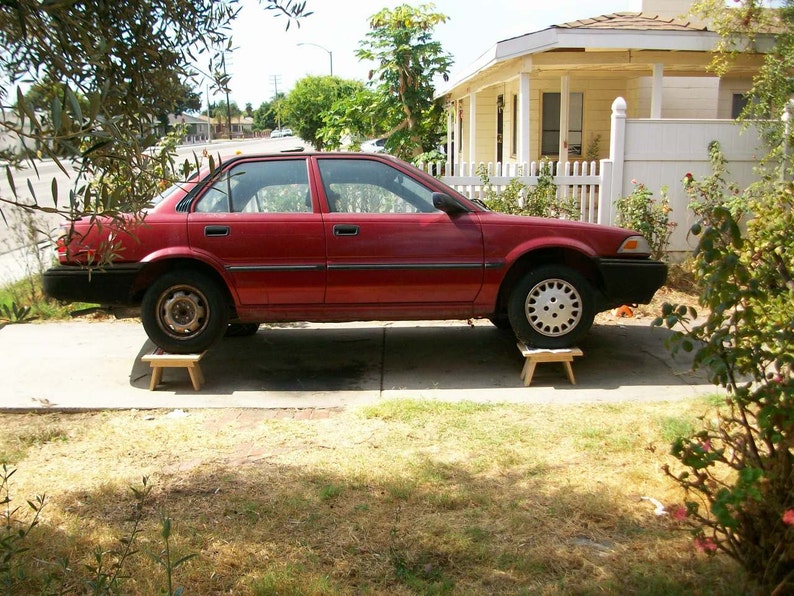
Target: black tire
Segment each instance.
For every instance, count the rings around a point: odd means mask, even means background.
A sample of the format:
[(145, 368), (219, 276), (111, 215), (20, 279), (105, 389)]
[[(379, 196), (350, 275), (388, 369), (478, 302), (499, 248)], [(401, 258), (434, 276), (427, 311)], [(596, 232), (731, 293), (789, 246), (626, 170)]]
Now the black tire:
[(224, 335), (226, 338), (233, 337), (231, 338), (249, 337), (255, 335), (260, 327), (259, 323), (229, 323)]
[(506, 313), (500, 313), (489, 317), (489, 320), (494, 326), (500, 330), (507, 331), (513, 329), (508, 316)]
[(583, 276), (569, 268), (557, 265), (546, 265), (529, 272), (514, 287), (510, 296), (508, 306), (508, 314), (513, 331), (520, 340), (532, 347), (555, 349), (573, 347), (592, 325), (595, 313), (593, 291), (592, 287)]
[(214, 281), (202, 273), (188, 270), (167, 273), (155, 281), (145, 294), (141, 306), (141, 316), (144, 328), (151, 341), (168, 353), (194, 353), (206, 350), (222, 337), (227, 328), (228, 314), (227, 306), (223, 292)]

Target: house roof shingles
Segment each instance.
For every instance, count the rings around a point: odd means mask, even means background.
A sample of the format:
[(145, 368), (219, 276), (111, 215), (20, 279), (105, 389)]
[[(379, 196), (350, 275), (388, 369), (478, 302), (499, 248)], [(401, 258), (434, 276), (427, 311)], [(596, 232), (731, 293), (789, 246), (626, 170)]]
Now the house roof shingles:
[(686, 31), (699, 32), (708, 31), (707, 27), (682, 20), (665, 18), (645, 13), (627, 12), (621, 12), (583, 19), (552, 26), (553, 29), (599, 29), (645, 31)]

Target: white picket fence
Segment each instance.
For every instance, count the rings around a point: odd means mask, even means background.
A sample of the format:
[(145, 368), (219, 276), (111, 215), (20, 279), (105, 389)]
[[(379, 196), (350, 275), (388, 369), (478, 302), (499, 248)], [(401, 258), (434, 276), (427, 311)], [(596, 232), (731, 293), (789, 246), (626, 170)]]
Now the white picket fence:
[[(470, 163), (462, 162), (450, 167), (449, 164), (424, 164), (421, 168), (471, 199), (484, 199), (483, 179), (478, 173), (484, 168), (493, 191), (501, 192), (515, 178), (528, 187), (536, 186), (544, 165), (541, 161), (521, 164), (507, 163)], [(605, 196), (603, 186), (611, 183), (611, 162), (604, 160), (600, 162), (550, 162), (554, 182), (557, 187), (558, 198), (573, 198), (580, 213), (581, 221), (597, 223), (599, 208), (599, 197)]]

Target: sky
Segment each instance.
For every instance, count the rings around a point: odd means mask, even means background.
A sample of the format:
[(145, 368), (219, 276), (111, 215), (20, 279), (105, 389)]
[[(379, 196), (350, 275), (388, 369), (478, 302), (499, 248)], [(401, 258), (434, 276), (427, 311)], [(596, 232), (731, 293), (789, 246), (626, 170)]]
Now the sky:
[[(232, 32), (234, 49), (228, 69), (231, 75), (230, 98), (242, 109), (249, 102), (255, 108), (274, 97), (275, 92), (289, 92), (297, 80), (309, 75), (330, 75), (332, 58), (334, 76), (365, 81), (372, 64), (360, 62), (354, 54), (368, 31), (369, 17), (383, 9), (407, 3), (417, 6), (429, 0), (307, 0), (307, 10), (313, 11), (312, 15), (302, 20), (299, 28), (293, 23), (285, 32), (285, 17), (275, 17), (273, 11), (265, 11), (258, 0), (242, 0), (242, 9), (235, 22)], [(452, 80), (498, 41), (544, 29), (551, 25), (615, 12), (640, 10), (640, 0), (434, 0), (435, 10), (448, 16), (449, 20), (435, 29), (434, 38), (456, 61), (450, 72)], [(219, 96), (213, 96), (212, 101), (218, 101)]]

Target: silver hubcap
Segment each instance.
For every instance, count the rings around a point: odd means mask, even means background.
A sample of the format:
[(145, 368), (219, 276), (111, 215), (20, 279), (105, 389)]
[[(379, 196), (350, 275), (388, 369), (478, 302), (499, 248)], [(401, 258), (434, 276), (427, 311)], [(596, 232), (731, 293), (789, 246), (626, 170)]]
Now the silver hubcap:
[(158, 302), (158, 320), (163, 330), (173, 336), (183, 338), (195, 334), (205, 327), (207, 322), (208, 308), (206, 298), (194, 288), (187, 286), (174, 286), (163, 293)]
[(575, 287), (565, 280), (557, 279), (547, 279), (535, 285), (528, 294), (525, 304), (525, 313), (528, 321), (534, 330), (543, 336), (552, 337), (558, 337), (566, 334), (576, 327), (582, 316), (582, 300)]

